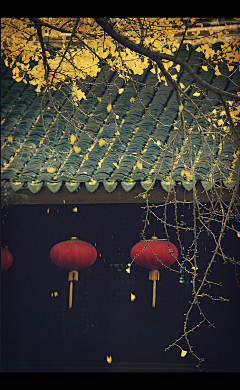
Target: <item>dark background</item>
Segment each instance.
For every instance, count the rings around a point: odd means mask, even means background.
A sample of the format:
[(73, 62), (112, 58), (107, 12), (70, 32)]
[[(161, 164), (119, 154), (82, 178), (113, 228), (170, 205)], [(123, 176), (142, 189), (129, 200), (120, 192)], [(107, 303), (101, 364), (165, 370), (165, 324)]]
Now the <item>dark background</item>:
[[(189, 306), (188, 301), (192, 299), (190, 283), (179, 283), (179, 273), (161, 270), (161, 277), (157, 285), (157, 301), (155, 309), (151, 307), (152, 282), (148, 280), (148, 270), (133, 264), (130, 275), (122, 267), (131, 261), (130, 252), (133, 245), (139, 241), (143, 223), (144, 214), (141, 204), (115, 204), (77, 205), (78, 210), (75, 214), (72, 210), (76, 205), (49, 205), (51, 206), (41, 205), (9, 205), (7, 215), (2, 226), (2, 246), (7, 245), (13, 256), (14, 261), (11, 267), (1, 275), (2, 304), (1, 310), (2, 322), (1, 327), (2, 371), (24, 370), (30, 366), (32, 371), (57, 369), (61, 364), (66, 369), (71, 366), (77, 370), (77, 364), (106, 364), (106, 355), (111, 355), (113, 359), (112, 367), (116, 362), (135, 363), (147, 363), (194, 364), (198, 362), (188, 353), (185, 358), (180, 358), (180, 348), (173, 347), (165, 353), (164, 349), (182, 334), (184, 316)], [(216, 325), (212, 328), (205, 323), (188, 337), (197, 355), (206, 358), (203, 366), (214, 365), (213, 371), (240, 371), (240, 289), (237, 285), (234, 268), (230, 263), (224, 264), (219, 255), (213, 266), (209, 279), (213, 281), (221, 281), (225, 287), (212, 287), (205, 291), (216, 297), (221, 296), (230, 298), (230, 302), (211, 301), (208, 297), (201, 300), (201, 306), (208, 319)], [(72, 236), (76, 236), (96, 246), (98, 257), (94, 265), (87, 269), (79, 271), (79, 281), (74, 283), (73, 309), (68, 310), (68, 271), (56, 266), (51, 262), (49, 254), (52, 247), (58, 242), (68, 240)], [(199, 269), (200, 275), (210, 258), (214, 246), (210, 237), (204, 232), (199, 241)], [(236, 232), (228, 231), (224, 239), (224, 250), (240, 262), (239, 239)], [(146, 237), (150, 238), (155, 233), (160, 238), (165, 238), (163, 226), (150, 215), (150, 223), (146, 231)], [(183, 210), (179, 205), (178, 211), (187, 226), (192, 226), (192, 208)], [(194, 326), (202, 319), (194, 308), (188, 326)], [(181, 236), (185, 250), (192, 241), (191, 231)], [(174, 230), (170, 230), (170, 240), (180, 249)], [(173, 209), (169, 207), (168, 214), (169, 221), (174, 219)], [(180, 343), (182, 348), (187, 350), (186, 343), (184, 339)], [(136, 294), (136, 300), (131, 302), (130, 293)], [(57, 297), (50, 296), (54, 292), (59, 292)], [(212, 225), (216, 232), (217, 226)], [(177, 269), (176, 264), (171, 267)], [(239, 227), (233, 222), (236, 229)]]

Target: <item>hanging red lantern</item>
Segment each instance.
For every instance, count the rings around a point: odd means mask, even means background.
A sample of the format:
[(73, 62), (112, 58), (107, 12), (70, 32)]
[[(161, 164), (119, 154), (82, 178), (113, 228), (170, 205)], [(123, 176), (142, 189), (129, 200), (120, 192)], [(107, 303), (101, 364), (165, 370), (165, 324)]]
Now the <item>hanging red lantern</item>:
[(1, 271), (5, 271), (6, 270), (11, 266), (13, 261), (13, 257), (10, 251), (7, 249), (3, 247), (1, 247)]
[(76, 270), (87, 268), (91, 266), (95, 262), (97, 258), (97, 252), (94, 246), (84, 241), (80, 240), (76, 237), (71, 237), (71, 239), (54, 245), (50, 252), (50, 257), (53, 263), (56, 265), (69, 270), (69, 274), (68, 281), (70, 281), (69, 294), (69, 308), (73, 308), (72, 307), (73, 281), (78, 281), (78, 271)]
[(159, 280), (159, 269), (171, 266), (175, 262), (178, 255), (178, 251), (175, 245), (167, 242), (169, 241), (165, 239), (159, 239), (155, 236), (152, 236), (150, 240), (143, 240), (133, 246), (131, 250), (131, 257), (137, 265), (150, 269), (149, 274), (149, 280), (153, 280), (153, 290), (152, 307), (155, 307), (156, 301), (156, 281)]

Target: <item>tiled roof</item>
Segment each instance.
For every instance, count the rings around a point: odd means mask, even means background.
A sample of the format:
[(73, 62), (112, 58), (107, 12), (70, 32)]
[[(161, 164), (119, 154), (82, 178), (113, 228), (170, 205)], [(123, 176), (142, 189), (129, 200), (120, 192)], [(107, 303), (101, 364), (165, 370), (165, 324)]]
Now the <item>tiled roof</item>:
[[(17, 190), (26, 186), (34, 193), (40, 191), (44, 180), (50, 191), (57, 192), (64, 184), (70, 192), (77, 190), (79, 183), (84, 182), (87, 189), (92, 192), (97, 189), (99, 182), (103, 182), (105, 189), (111, 193), (116, 187), (119, 180), (125, 191), (130, 191), (139, 179), (144, 189), (149, 188), (156, 174), (164, 189), (168, 191), (170, 187), (168, 177), (173, 165), (173, 178), (175, 182), (181, 181), (187, 190), (192, 189), (192, 183), (187, 181), (188, 177), (182, 175), (183, 170), (190, 171), (188, 146), (182, 131), (178, 134), (174, 147), (175, 161), (171, 150), (167, 152), (165, 146), (170, 144), (177, 133), (177, 128), (173, 123), (178, 120), (178, 107), (173, 88), (163, 82), (159, 83), (156, 75), (151, 72), (149, 67), (141, 76), (134, 76), (134, 83), (125, 84), (125, 80), (105, 66), (95, 79), (88, 79), (80, 85), (87, 98), (76, 108), (69, 100), (69, 96), (64, 89), (53, 92), (53, 100), (58, 112), (53, 109), (48, 96), (35, 92), (35, 87), (21, 82), (17, 83), (12, 79), (11, 71), (2, 64), (1, 71), (2, 75), (1, 90), (2, 103), (1, 162), (2, 169), (1, 180), (9, 180), (13, 189)], [(207, 144), (202, 145), (199, 133), (195, 126), (191, 135), (195, 157), (196, 181), (200, 179), (207, 189), (206, 181), (209, 174), (208, 157), (209, 152)], [(216, 168), (214, 176), (215, 181), (219, 180), (222, 172), (225, 177), (225, 185), (231, 185), (226, 180), (234, 159), (235, 168), (240, 163), (233, 155), (233, 147), (227, 139), (223, 147), (221, 172)], [(196, 71), (209, 83), (234, 93), (238, 88), (225, 77), (216, 77), (212, 68), (206, 72), (199, 66)], [(190, 51), (183, 47), (180, 53), (181, 58), (194, 64), (198, 63), (199, 54), (189, 46)], [(195, 88), (189, 87), (188, 93), (195, 101), (198, 106), (203, 106), (204, 111), (211, 109), (210, 101), (194, 97)], [(208, 134), (207, 140), (217, 156), (220, 142), (220, 133), (215, 138)], [(176, 75), (184, 84), (186, 88), (193, 82), (192, 78), (181, 71)], [(185, 114), (185, 118), (192, 127), (195, 123), (190, 116)], [(235, 72), (234, 78), (235, 84), (240, 84), (239, 73)], [(73, 146), (70, 141), (72, 134), (77, 137)], [(199, 118), (199, 124), (205, 127), (203, 120)], [(207, 97), (214, 99), (214, 95), (210, 92)], [(110, 102), (113, 110), (106, 110)], [(225, 75), (227, 68), (223, 64)], [(124, 89), (121, 94), (118, 89)], [(55, 168), (53, 172), (48, 168)]]

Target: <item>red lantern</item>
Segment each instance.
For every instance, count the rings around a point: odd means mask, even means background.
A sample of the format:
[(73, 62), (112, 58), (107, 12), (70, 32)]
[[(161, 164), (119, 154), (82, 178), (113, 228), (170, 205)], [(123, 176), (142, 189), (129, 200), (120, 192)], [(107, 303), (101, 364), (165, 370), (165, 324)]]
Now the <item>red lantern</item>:
[(82, 269), (89, 267), (96, 261), (97, 257), (97, 252), (94, 246), (89, 243), (80, 240), (76, 237), (71, 237), (71, 239), (54, 245), (50, 252), (50, 257), (53, 263), (56, 265), (69, 270), (69, 274), (68, 281), (70, 281), (69, 300), (69, 308), (73, 308), (72, 307), (73, 280), (78, 281), (78, 274), (77, 270)]
[(5, 271), (6, 270), (11, 266), (13, 261), (13, 257), (10, 251), (7, 249), (3, 247), (1, 247), (1, 271)]
[(174, 244), (170, 243), (165, 239), (159, 239), (155, 236), (152, 236), (150, 240), (145, 240), (141, 241), (133, 246), (131, 250), (131, 257), (137, 265), (147, 268), (150, 268), (149, 275), (149, 280), (153, 280), (153, 292), (152, 307), (155, 307), (156, 299), (156, 280), (159, 280), (159, 269), (171, 266), (175, 262), (178, 255), (178, 250)]

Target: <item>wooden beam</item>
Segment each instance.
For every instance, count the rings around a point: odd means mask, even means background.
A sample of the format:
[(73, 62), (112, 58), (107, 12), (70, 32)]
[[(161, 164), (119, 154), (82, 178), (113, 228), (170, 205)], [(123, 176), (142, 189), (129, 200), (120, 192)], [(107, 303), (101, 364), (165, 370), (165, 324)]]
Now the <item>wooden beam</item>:
[[(43, 185), (42, 189), (36, 194), (31, 193), (27, 187), (16, 192), (14, 192), (8, 184), (7, 189), (7, 195), (3, 197), (7, 200), (2, 203), (13, 204), (93, 204), (116, 203), (145, 203), (145, 201), (142, 197), (138, 195), (144, 192), (139, 181), (137, 182), (133, 189), (128, 192), (125, 191), (119, 182), (117, 188), (112, 193), (108, 193), (104, 188), (102, 183), (100, 183), (98, 188), (95, 192), (91, 193), (86, 189), (84, 183), (81, 183), (81, 187), (78, 192), (70, 193), (64, 185), (61, 188), (56, 194), (50, 192), (46, 185)], [(161, 186), (160, 182), (158, 180), (152, 190), (151, 189), (149, 199), (150, 203), (163, 203), (167, 197), (167, 193)], [(193, 191), (186, 191), (183, 186), (176, 186), (176, 196), (178, 201), (191, 201), (193, 197)], [(206, 192), (199, 181), (196, 186), (197, 194), (201, 202), (209, 202), (209, 198), (213, 197), (211, 191)], [(221, 197), (223, 201), (228, 202), (231, 194), (227, 188), (221, 188)], [(169, 200), (173, 200), (173, 194), (172, 193)], [(240, 197), (240, 192), (237, 193)]]

